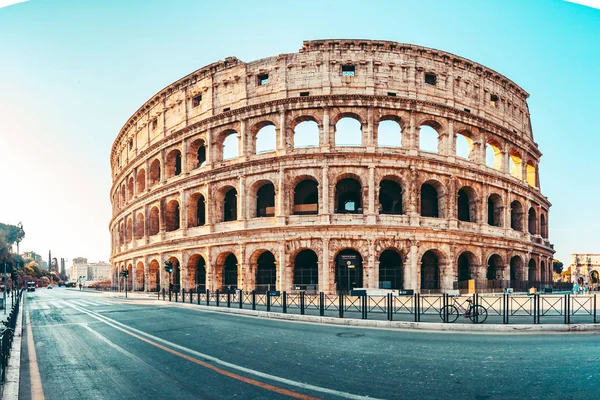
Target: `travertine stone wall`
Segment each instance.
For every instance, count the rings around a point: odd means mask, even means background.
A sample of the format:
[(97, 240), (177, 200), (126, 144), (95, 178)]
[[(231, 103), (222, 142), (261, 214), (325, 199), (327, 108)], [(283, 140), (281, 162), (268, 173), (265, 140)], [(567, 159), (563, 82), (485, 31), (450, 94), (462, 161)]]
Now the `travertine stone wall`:
[[(228, 253), (236, 256), (237, 286), (249, 291), (255, 288), (258, 257), (268, 250), (275, 258), (277, 289), (294, 290), (295, 256), (304, 249), (312, 249), (318, 256), (318, 289), (333, 292), (337, 287), (336, 259), (343, 250), (354, 249), (362, 260), (362, 286), (371, 288), (380, 286), (380, 254), (391, 249), (401, 256), (401, 287), (415, 289), (448, 290), (459, 277), (459, 267), (468, 269), (469, 278), (486, 279), (491, 263), (497, 279), (550, 280), (553, 250), (548, 238), (549, 201), (540, 193), (538, 167), (541, 154), (532, 136), (527, 102), (528, 94), (509, 79), (482, 65), (443, 51), (394, 42), (359, 40), (306, 41), (300, 51), (246, 63), (231, 57), (200, 69), (166, 87), (135, 112), (119, 133), (111, 152), (113, 217), (110, 224), (115, 281), (121, 268), (130, 268), (134, 288), (149, 290), (165, 285), (164, 261), (171, 259), (179, 273), (177, 282), (187, 289), (194, 287), (199, 259), (205, 264), (207, 289), (224, 288), (224, 270)], [(309, 179), (318, 183), (317, 213), (304, 215), (293, 199), (298, 184)], [(358, 183), (357, 210), (340, 213), (336, 185), (348, 177)], [(337, 122), (348, 117), (360, 122), (360, 142), (353, 146), (336, 146)], [(379, 185), (385, 180), (396, 182), (401, 189), (401, 211), (383, 213)], [(315, 121), (319, 143), (312, 147), (295, 147), (295, 128), (303, 121)], [(398, 147), (382, 146), (379, 142), (379, 123), (390, 120), (399, 123)], [(275, 127), (276, 139), (271, 152), (257, 154), (256, 138), (264, 127)], [(273, 184), (273, 205), (258, 218), (257, 192), (267, 184)], [(420, 149), (420, 133), (424, 126), (434, 128), (438, 138), (437, 153)], [(423, 191), (424, 183), (435, 188), (438, 214), (433, 218), (423, 209), (428, 195)], [(237, 139), (238, 157), (224, 160), (223, 141), (232, 135)], [(229, 189), (235, 189), (235, 220), (223, 222), (232, 209), (224, 207)], [(468, 138), (469, 156), (457, 156), (458, 137)], [(204, 220), (202, 225), (197, 210), (199, 197), (204, 199)], [(486, 146), (495, 152), (493, 165), (486, 165)], [(199, 163), (197, 151), (204, 147), (205, 158)], [(459, 211), (462, 201), (468, 201), (468, 211)], [(436, 271), (434, 282), (427, 271)]]

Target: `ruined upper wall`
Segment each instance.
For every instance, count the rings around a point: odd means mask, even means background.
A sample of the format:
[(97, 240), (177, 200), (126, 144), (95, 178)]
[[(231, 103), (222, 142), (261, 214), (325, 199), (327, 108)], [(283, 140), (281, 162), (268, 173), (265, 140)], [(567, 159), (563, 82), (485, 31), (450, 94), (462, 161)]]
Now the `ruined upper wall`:
[[(509, 79), (484, 66), (450, 53), (414, 45), (385, 41), (353, 40), (306, 40), (298, 53), (281, 55), (245, 63), (233, 57), (206, 66), (173, 83), (156, 94), (135, 113), (123, 127), (113, 145), (111, 156), (112, 171), (120, 161), (129, 160), (138, 152), (182, 128), (224, 112), (252, 105), (299, 96), (356, 95), (390, 96), (445, 105), (490, 121), (530, 141), (534, 146), (526, 100), (529, 95)], [(354, 76), (343, 76), (342, 66), (354, 66)], [(426, 74), (435, 75), (435, 85), (425, 83)], [(260, 84), (266, 75), (269, 83)]]

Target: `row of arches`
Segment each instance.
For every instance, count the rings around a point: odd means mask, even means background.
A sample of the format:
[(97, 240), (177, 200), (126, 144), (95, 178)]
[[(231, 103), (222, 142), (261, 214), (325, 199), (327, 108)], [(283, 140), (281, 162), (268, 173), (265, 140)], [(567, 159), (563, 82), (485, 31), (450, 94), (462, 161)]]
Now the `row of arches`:
[[(498, 193), (491, 193), (485, 202), (481, 201), (477, 192), (471, 186), (464, 186), (458, 189), (453, 211), (447, 195), (447, 189), (437, 180), (428, 180), (421, 185), (415, 208), (422, 217), (437, 218), (447, 218), (454, 217), (463, 222), (482, 223), (497, 227), (508, 227), (517, 231), (524, 231), (547, 238), (548, 230), (546, 214), (536, 210), (540, 207), (532, 204), (527, 210), (519, 200), (513, 200), (509, 206), (508, 220), (505, 224), (504, 200)], [(163, 230), (169, 232), (182, 228), (182, 213), (186, 213), (187, 228), (203, 226), (209, 223), (209, 210), (214, 210), (215, 215), (211, 217), (215, 223), (234, 221), (240, 219), (239, 195), (236, 186), (226, 185), (215, 192), (214, 202), (211, 206), (202, 192), (194, 192), (188, 197), (187, 206), (183, 210), (179, 199), (175, 198), (168, 201), (164, 204), (149, 206), (147, 219), (141, 211), (135, 214), (135, 223), (129, 215), (119, 223), (114, 239), (118, 238), (117, 244), (121, 245), (143, 237), (157, 235), (161, 230), (161, 212), (163, 216)], [(336, 182), (333, 197), (333, 214), (364, 214), (364, 204), (368, 194), (359, 177), (351, 174), (347, 174)], [(377, 214), (382, 215), (404, 215), (410, 203), (401, 181), (395, 177), (387, 177), (379, 182)], [(319, 215), (319, 185), (315, 177), (305, 176), (294, 185), (291, 207), (287, 212), (292, 215)], [(275, 186), (270, 180), (262, 180), (250, 187), (249, 200), (249, 218), (275, 217), (277, 195)]]
[[(270, 290), (305, 290), (310, 291), (327, 290), (320, 283), (323, 266), (316, 251), (304, 247), (291, 256), (290, 279), (288, 285), (282, 285), (280, 281), (280, 265), (273, 253), (268, 250), (259, 251), (253, 254), (246, 270), (242, 270), (242, 264), (234, 252), (222, 252), (210, 267), (203, 255), (194, 254), (189, 257), (186, 268), (182, 269), (178, 257), (168, 257), (173, 267), (172, 275), (162, 273), (159, 262), (155, 259), (151, 260), (146, 272), (143, 261), (138, 261), (133, 275), (133, 264), (129, 262), (130, 276), (130, 286), (135, 279), (137, 289), (153, 291), (166, 287), (171, 287), (177, 291), (181, 288), (204, 290), (208, 288), (224, 290), (242, 289), (263, 292)], [(409, 274), (406, 255), (402, 250), (394, 248), (386, 248), (379, 254), (375, 266), (378, 272), (377, 289), (417, 289), (433, 291), (450, 288), (447, 283), (466, 281), (473, 279), (495, 281), (503, 280), (518, 281), (545, 281), (549, 280), (547, 267), (545, 261), (532, 258), (525, 264), (525, 260), (518, 254), (505, 261), (501, 255), (493, 253), (489, 255), (485, 264), (481, 266), (477, 257), (471, 251), (463, 251), (458, 255), (455, 266), (451, 271), (447, 269), (448, 260), (444, 253), (436, 249), (431, 249), (424, 252), (420, 258), (417, 266), (419, 279), (413, 285), (418, 282), (418, 288), (412, 286), (406, 274)], [(346, 291), (358, 288), (368, 287), (362, 254), (355, 248), (345, 248), (338, 252), (333, 259), (333, 288), (337, 291)]]
[[(213, 146), (209, 149), (205, 137), (193, 139), (184, 145), (165, 150), (165, 154), (149, 160), (146, 166), (138, 167), (136, 175), (132, 174), (121, 183), (113, 202), (121, 207), (136, 194), (152, 187), (161, 181), (180, 175), (184, 169), (188, 171), (205, 166), (209, 160), (213, 162), (234, 159), (247, 154), (260, 154), (274, 152), (283, 145), (292, 148), (302, 148), (319, 147), (325, 145), (325, 131), (321, 115), (300, 115), (290, 121), (289, 142), (280, 137), (280, 120), (269, 117), (253, 124), (249, 130), (248, 139), (244, 140), (239, 127), (233, 126), (215, 134)], [(490, 168), (505, 172), (538, 188), (537, 161), (518, 148), (503, 142), (501, 138), (473, 127), (447, 121), (424, 115), (411, 125), (410, 114), (383, 114), (374, 124), (373, 134), (374, 146), (390, 148), (399, 147), (416, 148), (424, 152), (448, 155), (484, 164)], [(332, 135), (331, 146), (365, 146), (369, 143), (367, 117), (359, 112), (340, 112), (330, 120)]]

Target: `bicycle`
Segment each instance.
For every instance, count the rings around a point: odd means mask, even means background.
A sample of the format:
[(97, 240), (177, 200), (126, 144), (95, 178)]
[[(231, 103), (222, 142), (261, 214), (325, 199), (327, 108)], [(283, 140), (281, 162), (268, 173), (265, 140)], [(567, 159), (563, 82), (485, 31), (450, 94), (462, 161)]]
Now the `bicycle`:
[(453, 304), (449, 304), (441, 308), (439, 313), (442, 321), (452, 323), (456, 321), (461, 313), (465, 318), (469, 318), (474, 323), (483, 323), (487, 318), (487, 309), (480, 305), (472, 305), (472, 299), (467, 299), (469, 306), (468, 310), (459, 302), (457, 300), (456, 296), (448, 296), (453, 299)]

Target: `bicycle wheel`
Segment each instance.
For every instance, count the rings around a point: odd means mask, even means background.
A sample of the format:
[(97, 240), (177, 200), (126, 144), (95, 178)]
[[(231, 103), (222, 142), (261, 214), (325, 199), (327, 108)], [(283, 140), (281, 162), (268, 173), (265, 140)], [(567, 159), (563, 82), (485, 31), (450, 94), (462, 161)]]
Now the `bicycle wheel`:
[(441, 318), (443, 322), (447, 322), (450, 323), (454, 322), (458, 319), (459, 315), (459, 312), (457, 308), (453, 305), (447, 305), (441, 308), (439, 313)]
[(471, 307), (469, 317), (473, 323), (484, 323), (487, 318), (487, 309), (484, 307), (480, 305), (476, 305)]

